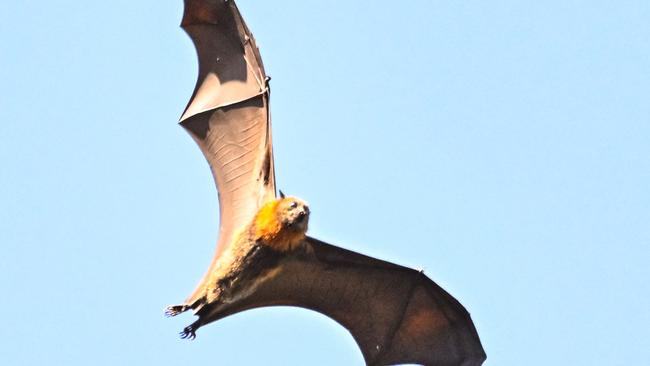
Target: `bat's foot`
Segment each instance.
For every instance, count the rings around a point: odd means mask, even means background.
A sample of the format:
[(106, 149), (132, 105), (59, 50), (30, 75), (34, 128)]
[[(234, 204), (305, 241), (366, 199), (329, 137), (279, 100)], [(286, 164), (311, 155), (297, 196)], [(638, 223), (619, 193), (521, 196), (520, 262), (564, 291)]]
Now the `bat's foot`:
[(179, 333), (181, 339), (185, 339), (194, 340), (196, 337), (196, 330), (197, 330), (199, 326), (196, 322), (192, 324), (186, 327), (185, 327), (183, 331)]
[(190, 306), (184, 305), (171, 305), (173, 306), (168, 306), (165, 310), (165, 316), (168, 317), (172, 317), (180, 314), (190, 309)]

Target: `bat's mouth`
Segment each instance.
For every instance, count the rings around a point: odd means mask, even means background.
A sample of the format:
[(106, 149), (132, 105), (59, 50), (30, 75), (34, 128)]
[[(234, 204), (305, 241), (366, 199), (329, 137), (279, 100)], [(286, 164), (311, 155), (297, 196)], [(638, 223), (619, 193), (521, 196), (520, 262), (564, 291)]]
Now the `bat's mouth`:
[(296, 219), (296, 220), (298, 223), (302, 222), (307, 219), (309, 212), (307, 208), (305, 211), (301, 211), (298, 215)]
[(305, 224), (307, 222), (309, 215), (310, 212), (308, 207), (303, 205), (303, 209), (299, 212), (297, 214), (295, 218), (295, 223), (301, 225)]

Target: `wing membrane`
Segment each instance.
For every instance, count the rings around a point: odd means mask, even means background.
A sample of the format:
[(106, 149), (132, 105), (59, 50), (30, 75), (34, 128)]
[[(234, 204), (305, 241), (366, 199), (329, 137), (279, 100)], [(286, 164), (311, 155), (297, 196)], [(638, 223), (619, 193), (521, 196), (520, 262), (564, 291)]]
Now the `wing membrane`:
[(358, 344), (368, 365), (391, 365), (409, 363), (428, 365), (479, 366), (485, 359), (485, 354), (470, 315), (460, 303), (421, 272), (344, 249), (308, 237), (307, 242), (313, 250), (313, 255), (301, 256), (286, 259), (274, 277), (260, 285), (253, 294), (240, 302), (226, 305), (220, 310), (212, 312), (208, 309), (204, 311), (208, 316), (207, 323), (244, 310), (267, 306), (282, 305), (302, 307), (323, 313), (348, 329)]
[[(210, 165), (218, 190), (220, 209), (220, 230), (215, 257), (209, 269), (208, 274), (220, 255), (232, 241), (236, 231), (247, 224), (265, 201), (275, 198), (275, 189), (270, 120), (268, 104), (269, 92), (261, 58), (253, 37), (249, 31), (233, 1), (197, 0), (186, 0), (184, 16), (181, 24), (192, 40), (198, 53), (199, 67), (198, 80), (192, 96), (181, 118), (181, 124), (194, 138)], [(205, 276), (187, 302), (191, 303), (201, 290)]]

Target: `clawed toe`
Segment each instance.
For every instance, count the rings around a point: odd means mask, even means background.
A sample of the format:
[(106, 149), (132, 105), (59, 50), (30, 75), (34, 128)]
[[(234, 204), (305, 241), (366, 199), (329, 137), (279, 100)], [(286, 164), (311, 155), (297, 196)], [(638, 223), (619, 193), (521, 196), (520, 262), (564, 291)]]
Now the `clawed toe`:
[(168, 306), (165, 310), (165, 316), (168, 317), (172, 317), (180, 314), (188, 310), (190, 308), (186, 305), (175, 305), (171, 306)]
[(194, 340), (196, 337), (196, 329), (193, 324), (189, 326), (185, 327), (183, 331), (179, 333), (181, 339), (185, 339)]

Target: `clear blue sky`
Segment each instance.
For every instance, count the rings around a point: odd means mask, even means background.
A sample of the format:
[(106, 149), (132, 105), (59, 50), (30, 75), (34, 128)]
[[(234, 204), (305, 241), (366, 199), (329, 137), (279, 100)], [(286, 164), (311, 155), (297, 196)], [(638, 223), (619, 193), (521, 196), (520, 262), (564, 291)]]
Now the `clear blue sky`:
[[(328, 242), (424, 270), (454, 295), (471, 311), (488, 355), (487, 366), (586, 365), (640, 365), (650, 360), (650, 1), (478, 1), (340, 2), (239, 0), (239, 6), (259, 42), (273, 89), (272, 104), (277, 179), (283, 191), (309, 200), (312, 209), (311, 234)], [(0, 4), (0, 309), (0, 358), (5, 365), (198, 365), (362, 365), (362, 357), (350, 335), (331, 320), (306, 310), (279, 308), (245, 312), (203, 328), (195, 342), (181, 341), (177, 334), (193, 317), (163, 318), (163, 307), (184, 300), (208, 265), (216, 239), (218, 223), (216, 192), (206, 162), (189, 136), (176, 123), (194, 87), (197, 63), (192, 43), (179, 27), (183, 1), (140, 1), (62, 2), (4, 1)]]

